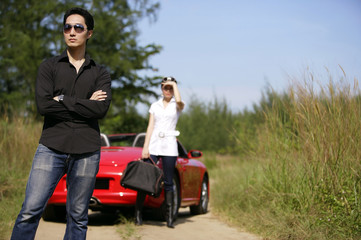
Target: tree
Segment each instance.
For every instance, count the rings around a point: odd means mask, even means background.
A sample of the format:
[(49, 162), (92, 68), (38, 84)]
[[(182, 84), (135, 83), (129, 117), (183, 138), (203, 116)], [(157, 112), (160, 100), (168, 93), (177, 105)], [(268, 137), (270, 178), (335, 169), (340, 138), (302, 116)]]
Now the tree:
[(139, 71), (153, 69), (149, 62), (150, 57), (160, 52), (161, 46), (151, 44), (144, 46), (139, 46), (137, 42), (138, 35), (137, 24), (142, 19), (147, 18), (152, 22), (156, 21), (156, 17), (160, 7), (159, 3), (148, 0), (91, 0), (84, 1), (80, 4), (74, 0), (43, 1), (39, 0), (2, 0), (0, 4), (0, 102), (4, 104), (0, 105), (0, 112), (33, 114), (37, 111), (34, 105), (34, 90), (37, 71), (39, 64), (45, 59), (61, 53), (66, 47), (61, 33), (62, 29), (63, 14), (68, 8), (76, 6), (82, 7), (88, 10), (93, 14), (95, 21), (94, 33), (88, 44), (88, 52), (97, 63), (107, 66), (112, 78), (113, 99), (111, 109), (108, 114), (107, 118), (111, 118), (121, 113), (126, 114), (128, 109), (134, 110), (134, 106), (140, 102), (147, 102), (147, 97), (156, 95), (150, 89), (159, 83), (156, 77), (140, 76)]
[(0, 41), (0, 89), (1, 113), (4, 113), (4, 107), (8, 107), (9, 112), (23, 110), (34, 111), (33, 105), (35, 81), (38, 66), (43, 59), (49, 57), (57, 52), (54, 43), (59, 41), (61, 36), (58, 31), (59, 24), (54, 22), (55, 16), (59, 16), (61, 7), (56, 8), (56, 2), (35, 0), (36, 1), (20, 0), (13, 1), (11, 0), (2, 0), (0, 4), (0, 30), (1, 34)]
[[(89, 50), (92, 56), (95, 55), (99, 61), (109, 67), (111, 73), (113, 94), (112, 106), (107, 115), (104, 126), (114, 126), (110, 129), (106, 128), (109, 132), (113, 131), (117, 132), (146, 130), (146, 120), (135, 111), (135, 107), (138, 102), (147, 103), (147, 97), (157, 95), (150, 89), (159, 84), (156, 77), (140, 76), (137, 72), (140, 70), (152, 70), (153, 68), (149, 63), (149, 58), (155, 54), (160, 53), (161, 47), (153, 44), (142, 46), (138, 46), (137, 41), (138, 32), (136, 29), (136, 24), (142, 17), (147, 17), (152, 21), (156, 21), (156, 13), (159, 8), (159, 3), (152, 4), (147, 8), (148, 1), (132, 1), (132, 7), (127, 1), (121, 0), (108, 2), (100, 0), (93, 2), (91, 10), (94, 14), (96, 21), (96, 25), (104, 26), (101, 28), (96, 27)], [(112, 54), (110, 58), (109, 52)]]

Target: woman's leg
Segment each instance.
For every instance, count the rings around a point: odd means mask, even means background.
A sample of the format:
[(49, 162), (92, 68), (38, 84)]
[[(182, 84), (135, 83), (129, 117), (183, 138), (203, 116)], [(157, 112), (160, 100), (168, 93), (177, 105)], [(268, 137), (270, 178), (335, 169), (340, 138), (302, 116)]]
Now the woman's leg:
[(142, 225), (142, 212), (143, 206), (146, 196), (146, 194), (145, 193), (141, 191), (137, 191), (137, 195), (135, 209), (135, 225)]
[(165, 178), (165, 192), (166, 212), (166, 216), (167, 226), (171, 228), (174, 228), (173, 221), (173, 192), (173, 181), (175, 166), (177, 158), (176, 156), (162, 156), (162, 160), (163, 170)]
[[(144, 202), (146, 197), (146, 193), (145, 193), (141, 191), (137, 191), (137, 195), (135, 207), (135, 225), (142, 225), (143, 221), (142, 220), (142, 211)], [(151, 156), (155, 164), (158, 162), (158, 158), (155, 156)], [(148, 162), (152, 162), (149, 160), (144, 160), (144, 161)]]
[(162, 156), (162, 163), (164, 175), (165, 179), (164, 188), (166, 192), (173, 192), (173, 181), (175, 166), (177, 158), (178, 157), (172, 156)]

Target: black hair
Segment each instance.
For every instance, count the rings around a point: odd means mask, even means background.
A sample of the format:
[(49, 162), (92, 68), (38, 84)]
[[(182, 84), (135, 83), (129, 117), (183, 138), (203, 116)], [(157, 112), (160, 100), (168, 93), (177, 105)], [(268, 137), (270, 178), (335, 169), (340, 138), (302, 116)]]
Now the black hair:
[(75, 7), (70, 9), (65, 12), (63, 21), (63, 25), (65, 25), (66, 21), (66, 20), (70, 15), (77, 14), (82, 16), (85, 20), (85, 24), (87, 25), (87, 29), (89, 30), (93, 30), (94, 26), (94, 20), (92, 15), (86, 10), (81, 8)]

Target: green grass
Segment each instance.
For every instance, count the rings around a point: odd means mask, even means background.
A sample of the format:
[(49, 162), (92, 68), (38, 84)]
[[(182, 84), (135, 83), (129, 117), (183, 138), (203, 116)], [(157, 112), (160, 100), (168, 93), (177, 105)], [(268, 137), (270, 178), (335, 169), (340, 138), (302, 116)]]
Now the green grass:
[(361, 239), (361, 147), (361, 104), (359, 91), (357, 83), (353, 88), (342, 82), (336, 84), (332, 83), (321, 88), (318, 93), (314, 92), (312, 85), (301, 85), (296, 83), (289, 90), (288, 94), (273, 101), (271, 106), (265, 110), (265, 123), (258, 128), (257, 140), (258, 146), (253, 152), (226, 160), (219, 157), (215, 160), (209, 161), (214, 165), (216, 161), (218, 168), (211, 168), (211, 175), (214, 181), (212, 188), (212, 203), (216, 212), (227, 217), (230, 222), (270, 239)]
[(125, 217), (123, 215), (119, 215), (120, 224), (117, 227), (117, 231), (120, 235), (122, 240), (138, 240), (142, 239), (142, 238), (138, 231), (137, 226), (134, 225), (134, 219)]
[(41, 124), (30, 121), (24, 118), (15, 118), (10, 121), (7, 117), (3, 117), (0, 121), (0, 133), (1, 137), (0, 146), (0, 162), (1, 166), (0, 175), (0, 234), (4, 239), (8, 239), (11, 233), (12, 227), (16, 217), (19, 212), (24, 196), (25, 187), (28, 174), (37, 145), (41, 130)]

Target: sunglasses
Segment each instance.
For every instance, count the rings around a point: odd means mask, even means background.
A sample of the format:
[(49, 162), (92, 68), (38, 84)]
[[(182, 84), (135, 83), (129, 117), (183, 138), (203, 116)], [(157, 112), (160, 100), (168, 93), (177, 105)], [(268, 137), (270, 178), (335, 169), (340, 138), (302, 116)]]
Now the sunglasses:
[(174, 79), (176, 78), (170, 77), (165, 77), (162, 79), (162, 83), (169, 81), (172, 81), (176, 83), (178, 82)]
[(83, 25), (79, 24), (72, 25), (68, 24), (65, 24), (63, 28), (64, 33), (69, 34), (67, 33), (71, 33), (70, 32), (73, 27), (75, 31), (77, 33), (82, 33), (85, 29), (85, 27)]
[(162, 89), (164, 91), (172, 91), (173, 89), (173, 87), (169, 86), (163, 86)]

